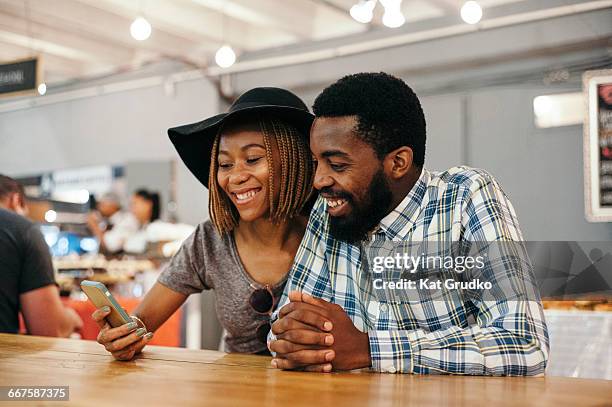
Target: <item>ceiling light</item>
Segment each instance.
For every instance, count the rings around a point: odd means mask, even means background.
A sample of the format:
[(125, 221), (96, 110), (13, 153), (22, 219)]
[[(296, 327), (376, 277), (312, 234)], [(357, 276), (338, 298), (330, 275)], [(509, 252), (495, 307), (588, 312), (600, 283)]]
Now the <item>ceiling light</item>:
[(382, 20), (383, 24), (388, 27), (392, 28), (396, 28), (402, 26), (406, 21), (404, 16), (401, 10), (401, 6), (402, 0), (380, 0), (385, 10)]
[(143, 17), (137, 17), (132, 23), (130, 27), (130, 32), (133, 38), (139, 41), (143, 41), (149, 38), (151, 34), (152, 30), (150, 23)]
[(361, 23), (365, 24), (371, 22), (373, 15), (373, 10), (376, 4), (376, 0), (371, 0), (365, 1), (361, 0), (360, 2), (352, 6), (350, 10), (350, 14), (352, 18)]
[(380, 0), (380, 1), (382, 5), (385, 9), (398, 9), (402, 6), (401, 5), (402, 0)]
[(233, 49), (228, 45), (224, 45), (216, 52), (215, 59), (216, 63), (222, 68), (227, 68), (233, 65), (236, 60), (236, 55)]
[(403, 25), (406, 21), (404, 15), (398, 10), (394, 11), (390, 11), (386, 10), (383, 16), (382, 21), (384, 25), (390, 28), (397, 28)]
[(47, 210), (44, 215), (45, 221), (49, 223), (53, 223), (57, 218), (57, 214), (56, 211), (52, 210)]
[(47, 87), (45, 83), (40, 83), (38, 87), (38, 92), (41, 96), (45, 94), (47, 89)]
[(468, 1), (461, 7), (461, 16), (464, 21), (469, 24), (474, 24), (478, 23), (481, 19), (483, 14), (481, 6), (475, 1)]

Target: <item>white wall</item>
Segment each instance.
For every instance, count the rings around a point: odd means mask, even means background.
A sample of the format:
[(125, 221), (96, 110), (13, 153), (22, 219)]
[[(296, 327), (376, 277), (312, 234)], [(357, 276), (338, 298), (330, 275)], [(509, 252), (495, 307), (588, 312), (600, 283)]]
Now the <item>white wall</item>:
[[(542, 94), (581, 91), (581, 73), (591, 64), (603, 63), (612, 68), (612, 59), (608, 46), (612, 33), (612, 9), (583, 14), (547, 20), (374, 51), (364, 54), (308, 64), (236, 74), (233, 79), (238, 91), (260, 85), (285, 86), (294, 89), (311, 105), (317, 95), (324, 87), (347, 74), (365, 71), (385, 71), (400, 77), (415, 89), (421, 100), (427, 121), (427, 141), (426, 166), (431, 169), (442, 169), (461, 164), (484, 168), (498, 178), (516, 208), (526, 240), (611, 240), (612, 228), (609, 223), (592, 224), (586, 221), (584, 215), (582, 159), (582, 125), (543, 130), (534, 129), (532, 104), (533, 97)], [(570, 82), (546, 85), (542, 80), (548, 71), (570, 66)], [(549, 1), (553, 6), (560, 2)]]
[[(165, 131), (172, 126), (200, 120), (216, 113), (218, 109), (218, 97), (214, 86), (205, 79), (178, 83), (174, 95), (166, 95), (162, 86), (144, 88), (48, 105), (0, 114), (0, 172), (13, 176), (33, 174), (50, 170), (99, 164), (121, 164), (132, 161), (149, 160), (176, 160), (178, 157)], [(181, 221), (196, 223), (207, 217), (207, 192), (185, 168), (181, 161), (176, 164), (177, 180), (178, 215)]]
[[(174, 95), (168, 97), (161, 86), (127, 91), (0, 114), (0, 173), (15, 176), (33, 174), (54, 169), (85, 166), (95, 164), (121, 164), (137, 161), (158, 161), (177, 160), (175, 167), (175, 189), (177, 201), (177, 215), (181, 222), (196, 224), (208, 218), (208, 192), (191, 174), (180, 161), (166, 133), (168, 127), (198, 121), (217, 113), (219, 104), (216, 89), (206, 79), (178, 83)], [(189, 299), (188, 308), (191, 312), (189, 332), (196, 332), (195, 341), (206, 348), (217, 349), (221, 330), (214, 309), (214, 295), (209, 291), (200, 296), (193, 296)], [(186, 344), (191, 345), (194, 341), (189, 337)], [(195, 316), (195, 329), (190, 329)]]

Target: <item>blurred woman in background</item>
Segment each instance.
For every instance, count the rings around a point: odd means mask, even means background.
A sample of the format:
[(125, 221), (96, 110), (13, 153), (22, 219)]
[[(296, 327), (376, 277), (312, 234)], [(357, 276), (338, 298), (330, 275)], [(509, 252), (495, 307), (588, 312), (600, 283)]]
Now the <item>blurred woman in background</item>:
[(130, 209), (129, 213), (123, 213), (122, 215), (110, 229), (103, 230), (98, 221), (91, 216), (88, 221), (88, 225), (94, 236), (96, 236), (100, 244), (101, 251), (114, 254), (123, 251), (135, 253), (140, 253), (144, 252), (147, 242), (146, 227), (160, 218), (160, 198), (158, 193), (143, 188), (135, 191), (132, 195), (130, 201)]
[(138, 224), (138, 229), (131, 234), (118, 237), (123, 239), (122, 247), (123, 251), (130, 253), (141, 253), (145, 252), (147, 244), (149, 240), (148, 236), (147, 229), (153, 222), (159, 220), (161, 207), (159, 193), (142, 188), (135, 191), (132, 195), (130, 201), (130, 212), (136, 220)]
[(148, 189), (139, 189), (133, 193), (130, 203), (130, 211), (136, 218), (141, 226), (142, 227), (160, 218), (160, 200), (159, 193), (146, 190)]

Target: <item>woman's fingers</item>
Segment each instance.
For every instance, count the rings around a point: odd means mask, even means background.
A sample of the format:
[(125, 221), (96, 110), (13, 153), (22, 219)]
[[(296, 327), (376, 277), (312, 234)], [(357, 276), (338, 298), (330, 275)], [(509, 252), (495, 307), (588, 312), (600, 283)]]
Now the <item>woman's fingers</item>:
[(135, 350), (130, 350), (132, 351), (123, 351), (111, 353), (116, 360), (123, 361), (127, 361), (132, 359), (135, 355)]
[[(125, 336), (119, 337), (119, 338), (105, 343), (105, 347), (110, 353), (120, 351), (124, 349), (128, 346), (138, 341), (146, 334), (146, 330), (144, 328), (140, 328)], [(114, 329), (119, 329), (118, 327)]]
[(153, 333), (147, 333), (144, 328), (139, 328), (136, 321), (129, 322), (119, 327), (113, 328), (109, 325), (105, 318), (109, 315), (111, 311), (109, 307), (105, 306), (93, 312), (92, 319), (100, 326), (100, 331), (97, 338), (97, 342), (103, 345), (113, 356), (116, 360), (130, 360), (144, 348), (144, 346), (153, 338)]
[(103, 327), (105, 323), (105, 319), (110, 313), (111, 312), (110, 307), (106, 306), (103, 307), (95, 310), (91, 315), (93, 320), (97, 323), (100, 328), (104, 328)]
[(133, 343), (118, 351), (112, 352), (113, 357), (118, 360), (130, 360), (142, 350), (150, 341), (153, 337), (153, 333), (149, 332), (142, 337), (139, 341)]
[[(137, 322), (131, 322), (116, 328), (112, 328), (106, 323), (100, 331), (97, 339), (98, 343), (105, 345), (110, 342), (114, 341), (127, 335), (135, 331), (138, 327)], [(147, 332), (145, 331), (143, 334)]]

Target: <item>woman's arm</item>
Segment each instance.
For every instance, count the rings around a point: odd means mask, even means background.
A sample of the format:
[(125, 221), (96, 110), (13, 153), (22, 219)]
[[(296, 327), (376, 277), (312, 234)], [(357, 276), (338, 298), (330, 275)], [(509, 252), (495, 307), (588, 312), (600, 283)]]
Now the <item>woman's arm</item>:
[(165, 286), (157, 281), (134, 311), (134, 315), (143, 321), (146, 326), (148, 332), (153, 332), (159, 328), (187, 299), (187, 295), (175, 291)]

